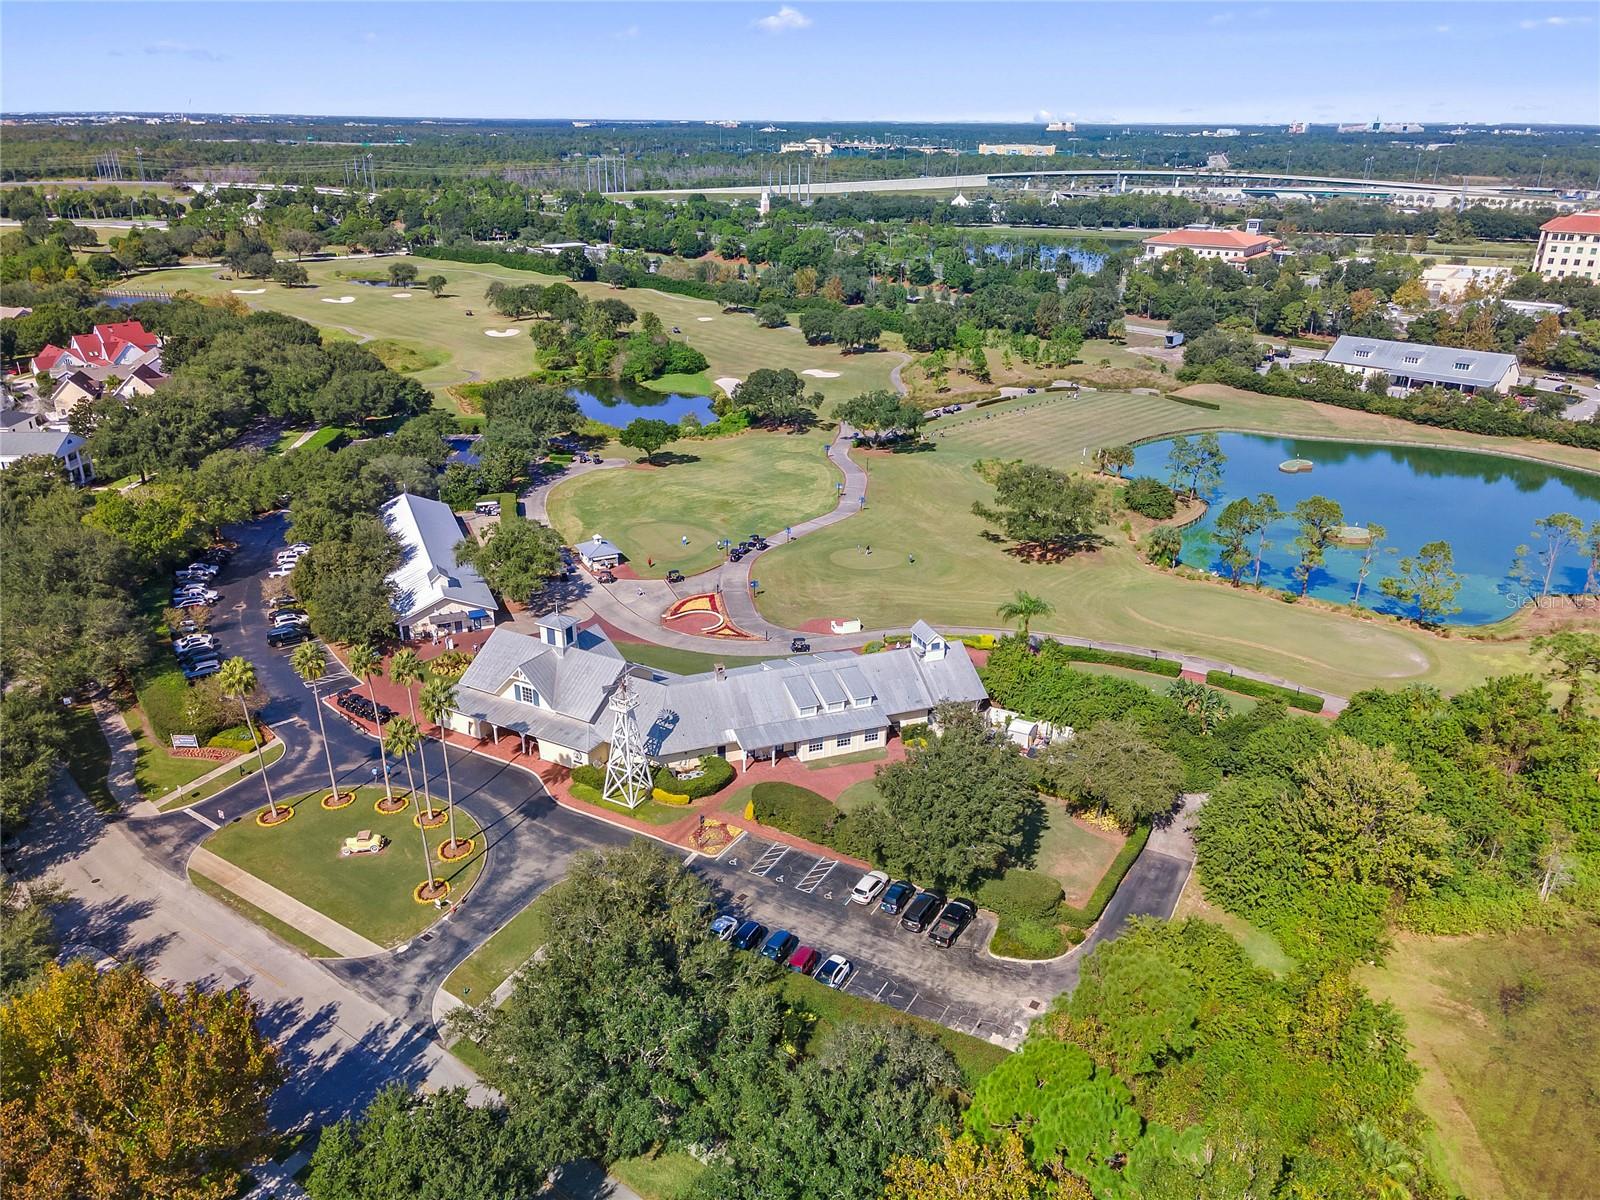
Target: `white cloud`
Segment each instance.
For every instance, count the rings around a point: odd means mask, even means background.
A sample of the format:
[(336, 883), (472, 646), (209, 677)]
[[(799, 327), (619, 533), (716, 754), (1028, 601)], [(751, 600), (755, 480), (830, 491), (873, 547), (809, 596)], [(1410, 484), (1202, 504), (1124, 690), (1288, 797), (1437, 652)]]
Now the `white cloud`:
[(782, 5), (777, 12), (757, 20), (754, 25), (765, 32), (775, 34), (807, 28), (812, 25), (812, 20), (796, 9), (788, 5)]
[(1520, 22), (1520, 29), (1529, 30), (1550, 27), (1562, 27), (1592, 24), (1593, 17), (1588, 16), (1550, 16), (1545, 18), (1524, 20)]
[(618, 30), (612, 35), (615, 40), (629, 40), (638, 38), (640, 34), (640, 27), (636, 24), (631, 24), (626, 27)]
[(379, 35), (374, 31), (367, 31), (362, 34), (362, 41), (369, 44), (376, 43), (379, 39)]
[(1237, 19), (1237, 13), (1230, 11), (1223, 11), (1211, 15), (1207, 20), (1207, 24), (1213, 26), (1220, 26), (1230, 24)]
[(162, 40), (148, 44), (143, 47), (144, 54), (152, 56), (168, 56), (181, 57), (199, 61), (220, 62), (225, 60), (227, 56), (204, 47), (170, 40)]
[(1447, 24), (1441, 24), (1434, 26), (1434, 32), (1441, 34), (1445, 34), (1451, 32), (1451, 26)]

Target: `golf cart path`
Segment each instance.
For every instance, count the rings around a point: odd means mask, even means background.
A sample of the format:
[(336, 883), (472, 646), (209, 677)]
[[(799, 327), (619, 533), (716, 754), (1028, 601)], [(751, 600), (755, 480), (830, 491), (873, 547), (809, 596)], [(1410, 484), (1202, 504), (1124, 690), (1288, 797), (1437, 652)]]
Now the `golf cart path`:
[(345, 957), (362, 957), (383, 953), (384, 948), (206, 849), (198, 846), (189, 859), (190, 867), (245, 900)]

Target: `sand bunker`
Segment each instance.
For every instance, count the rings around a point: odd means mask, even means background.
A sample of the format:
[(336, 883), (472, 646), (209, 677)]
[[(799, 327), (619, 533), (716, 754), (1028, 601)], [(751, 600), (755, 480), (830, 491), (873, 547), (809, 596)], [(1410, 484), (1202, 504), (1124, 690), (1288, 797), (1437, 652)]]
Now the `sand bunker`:
[(253, 295), (264, 294), (267, 289), (263, 288), (246, 289), (238, 288), (231, 289), (233, 294), (244, 295)]
[(391, 298), (400, 299), (411, 299), (413, 294), (408, 292), (396, 292), (391, 294)]
[(719, 377), (713, 381), (716, 385), (731, 397), (736, 389), (740, 386), (741, 380), (735, 377)]
[(696, 321), (703, 322), (712, 322), (715, 318), (707, 316), (696, 317)]
[(800, 373), (813, 378), (826, 379), (832, 379), (840, 377), (840, 372), (813, 368), (804, 370)]
[(355, 297), (351, 296), (343, 296), (341, 297), (325, 297), (321, 298), (322, 302), (338, 304), (346, 304), (355, 302)]
[(522, 331), (516, 328), (500, 330), (484, 330), (485, 335), (494, 338), (504, 338), (513, 337), (519, 335)]

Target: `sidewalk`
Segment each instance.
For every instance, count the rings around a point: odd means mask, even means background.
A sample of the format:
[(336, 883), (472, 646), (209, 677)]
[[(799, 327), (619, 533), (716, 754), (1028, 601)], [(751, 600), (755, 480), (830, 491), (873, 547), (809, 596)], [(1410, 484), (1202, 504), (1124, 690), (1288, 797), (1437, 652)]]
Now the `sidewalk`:
[(189, 859), (190, 867), (247, 901), (345, 957), (363, 957), (384, 952), (384, 948), (333, 920), (200, 846)]
[(110, 751), (110, 765), (108, 773), (108, 784), (113, 795), (124, 808), (143, 803), (136, 779), (137, 751), (131, 732), (121, 711), (109, 700), (102, 698), (92, 702), (91, 706)]

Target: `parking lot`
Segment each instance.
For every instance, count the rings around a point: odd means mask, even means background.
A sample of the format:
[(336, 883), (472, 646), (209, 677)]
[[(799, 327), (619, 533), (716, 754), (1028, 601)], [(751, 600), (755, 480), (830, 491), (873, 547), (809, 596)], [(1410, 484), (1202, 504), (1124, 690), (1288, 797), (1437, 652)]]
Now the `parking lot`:
[(1036, 964), (1008, 963), (991, 958), (982, 951), (993, 931), (993, 917), (982, 912), (950, 949), (939, 949), (923, 935), (902, 930), (898, 918), (880, 914), (877, 905), (851, 905), (847, 897), (861, 873), (856, 866), (747, 835), (716, 860), (697, 860), (692, 866), (717, 889), (720, 910), (760, 921), (772, 930), (787, 929), (823, 954), (841, 953), (855, 966), (844, 990), (984, 1039), (1015, 1047), (1032, 1019), (1047, 1008), (1050, 998), (1076, 980), (1076, 961)]

